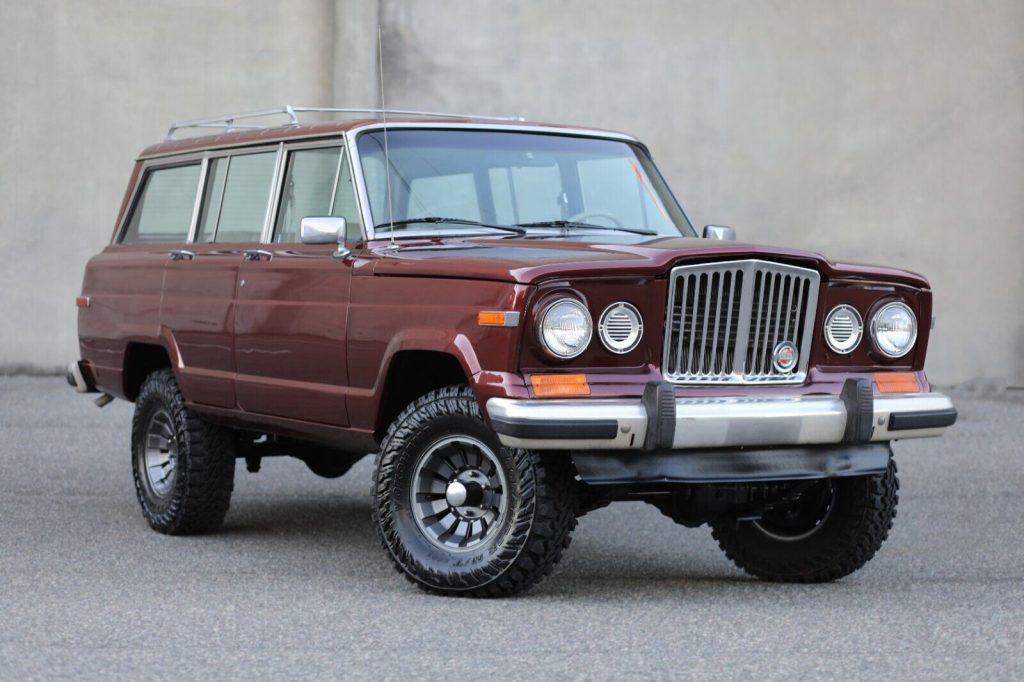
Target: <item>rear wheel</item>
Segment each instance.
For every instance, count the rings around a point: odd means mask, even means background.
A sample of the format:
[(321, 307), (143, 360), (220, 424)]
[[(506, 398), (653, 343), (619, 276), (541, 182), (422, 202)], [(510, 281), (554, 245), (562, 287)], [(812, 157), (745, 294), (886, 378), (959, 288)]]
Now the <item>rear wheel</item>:
[(397, 569), (424, 590), (452, 596), (508, 596), (529, 588), (549, 573), (570, 541), (575, 524), (575, 493), (571, 468), (567, 460), (546, 459), (531, 451), (504, 448), (483, 422), (477, 402), (469, 387), (444, 388), (423, 396), (401, 414), (389, 430), (377, 459), (374, 482), (373, 517), (381, 541)]
[(165, 534), (187, 534), (207, 531), (221, 525), (229, 506), (235, 467), (234, 435), (232, 431), (206, 423), (187, 409), (172, 370), (156, 371), (147, 377), (136, 400), (132, 431), (132, 457), (135, 486), (143, 515), (152, 528)]
[(895, 463), (892, 459), (884, 474), (822, 480), (805, 489), (795, 500), (767, 509), (759, 520), (722, 520), (712, 524), (712, 533), (722, 549), (735, 564), (752, 575), (765, 580), (787, 582), (827, 582), (843, 577), (859, 569), (872, 558), (887, 537), (896, 513), (899, 486)]

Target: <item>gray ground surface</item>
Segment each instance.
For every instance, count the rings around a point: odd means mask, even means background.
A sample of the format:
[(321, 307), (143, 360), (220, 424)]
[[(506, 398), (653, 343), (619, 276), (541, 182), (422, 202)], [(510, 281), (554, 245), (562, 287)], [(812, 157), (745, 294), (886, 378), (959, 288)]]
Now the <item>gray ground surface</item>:
[(422, 594), (392, 571), (368, 523), (369, 459), (336, 482), (318, 479), (295, 460), (268, 460), (258, 476), (239, 471), (231, 510), (224, 531), (208, 537), (168, 538), (148, 530), (136, 506), (127, 453), (131, 406), (119, 401), (101, 411), (54, 378), (0, 378), (0, 677), (5, 679), (71, 677), (115, 679), (170, 678), (368, 677), (524, 678), (715, 677), (1024, 678), (1024, 447), (1024, 398), (955, 395), (962, 418), (945, 439), (897, 444), (902, 483), (900, 510), (893, 533), (879, 555), (860, 572), (838, 583), (820, 586), (762, 585), (730, 566), (705, 529), (684, 530), (643, 504), (618, 504), (583, 518), (568, 554), (553, 576), (523, 598), (495, 601), (445, 599)]

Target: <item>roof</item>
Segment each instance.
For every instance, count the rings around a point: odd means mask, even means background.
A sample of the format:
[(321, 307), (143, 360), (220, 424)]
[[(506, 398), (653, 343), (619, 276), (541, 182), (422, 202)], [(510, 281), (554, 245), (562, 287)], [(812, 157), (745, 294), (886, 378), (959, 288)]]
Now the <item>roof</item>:
[[(141, 152), (139, 159), (182, 154), (192, 152), (323, 137), (339, 136), (358, 128), (382, 126), (385, 120), (379, 116), (322, 122), (300, 122), (297, 114), (308, 112), (339, 113), (375, 113), (375, 110), (318, 109), (285, 107), (280, 109), (178, 123), (171, 126), (167, 140), (148, 147)], [(392, 116), (389, 111), (386, 124), (405, 127), (421, 124), (425, 127), (484, 126), (495, 129), (507, 128), (519, 130), (528, 129), (550, 132), (565, 132), (636, 141), (632, 136), (612, 131), (583, 127), (525, 121), (521, 119), (493, 118), (445, 114), (397, 112)], [(291, 117), (286, 124), (266, 126), (235, 123), (239, 119), (262, 118), (284, 115)], [(222, 129), (221, 133), (176, 139), (177, 131), (191, 128)]]

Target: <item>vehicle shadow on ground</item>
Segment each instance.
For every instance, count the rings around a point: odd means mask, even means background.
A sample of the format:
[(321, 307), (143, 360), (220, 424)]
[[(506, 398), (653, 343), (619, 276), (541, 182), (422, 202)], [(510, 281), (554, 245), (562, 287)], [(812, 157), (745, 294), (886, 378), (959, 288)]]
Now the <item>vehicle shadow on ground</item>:
[[(589, 542), (570, 547), (565, 558), (540, 585), (526, 594), (524, 598), (635, 598), (639, 595), (662, 596), (667, 593), (712, 592), (737, 588), (772, 592), (785, 586), (761, 583), (733, 570), (723, 557), (721, 566), (710, 567), (699, 557), (690, 562), (676, 556), (655, 560), (649, 568), (638, 567), (632, 548), (609, 546), (603, 537), (591, 538)], [(263, 551), (273, 551), (274, 545), (291, 548), (298, 546), (338, 550), (359, 563), (376, 564), (384, 559), (381, 547), (371, 522), (369, 503), (342, 496), (307, 499), (274, 496), (248, 498), (233, 505), (226, 522), (217, 535), (234, 544), (251, 544)], [(322, 565), (325, 578), (329, 577), (337, 567), (329, 563)], [(396, 581), (396, 589), (411, 588), (403, 581)]]
[(262, 545), (277, 540), (291, 544), (312, 538), (335, 541), (351, 546), (376, 547), (377, 541), (371, 523), (369, 504), (343, 498), (323, 499), (302, 499), (271, 497), (247, 499), (233, 504), (224, 525), (216, 534), (238, 539), (259, 538)]

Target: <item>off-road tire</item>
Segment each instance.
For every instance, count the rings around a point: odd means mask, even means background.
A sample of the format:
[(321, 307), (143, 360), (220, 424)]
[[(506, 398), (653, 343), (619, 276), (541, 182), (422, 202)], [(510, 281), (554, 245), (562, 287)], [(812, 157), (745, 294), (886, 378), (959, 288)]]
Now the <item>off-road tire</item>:
[(899, 485), (895, 461), (890, 459), (888, 469), (882, 474), (835, 479), (833, 483), (835, 491), (834, 507), (818, 528), (807, 537), (796, 540), (779, 540), (765, 534), (754, 521), (723, 520), (712, 524), (712, 534), (727, 557), (748, 573), (766, 581), (808, 583), (828, 582), (847, 576), (860, 568), (873, 557), (887, 537), (896, 515)]
[[(228, 510), (233, 487), (235, 464), (235, 437), (232, 430), (206, 423), (186, 407), (172, 369), (164, 369), (150, 374), (143, 383), (136, 400), (132, 428), (132, 459), (135, 487), (144, 517), (153, 529), (169, 535), (195, 534), (210, 531), (221, 525)], [(144, 446), (149, 420), (158, 409), (169, 415), (178, 450), (176, 469), (171, 488), (164, 496), (156, 494), (147, 477), (140, 451)]]
[[(503, 448), (494, 433), (484, 424), (476, 398), (468, 386), (454, 386), (432, 391), (407, 407), (390, 426), (376, 459), (372, 499), (372, 518), (381, 542), (396, 569), (424, 591), (448, 596), (509, 597), (533, 586), (552, 570), (571, 541), (571, 534), (576, 525), (574, 473), (568, 459), (545, 458), (529, 450)], [(434, 546), (415, 522), (409, 505), (411, 480), (417, 460), (435, 442), (453, 434), (467, 435), (486, 444), (499, 460), (508, 484), (509, 503), (507, 512), (494, 531), (496, 535), (478, 550), (459, 554)]]

